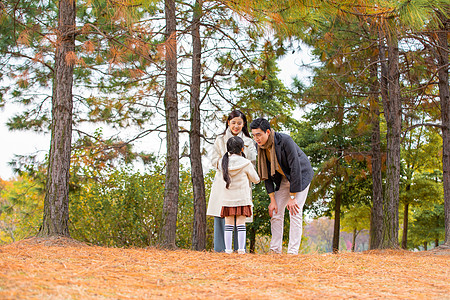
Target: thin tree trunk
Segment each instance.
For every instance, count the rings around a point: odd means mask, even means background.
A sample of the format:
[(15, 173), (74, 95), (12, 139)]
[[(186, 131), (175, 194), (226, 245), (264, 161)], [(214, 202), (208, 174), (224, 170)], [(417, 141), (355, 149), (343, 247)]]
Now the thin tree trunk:
[(179, 140), (178, 117), (177, 88), (177, 52), (175, 2), (174, 0), (165, 0), (166, 37), (166, 51), (165, 55), (166, 65), (166, 71), (165, 94), (164, 101), (165, 107), (167, 138), (166, 136), (167, 150), (166, 172), (165, 191), (163, 209), (163, 223), (160, 239), (162, 247), (175, 249), (177, 212), (178, 208), (179, 184)]
[(436, 238), (435, 241), (435, 247), (438, 247), (439, 245), (439, 239)]
[(372, 116), (372, 134), (371, 138), (372, 156), (371, 167), (372, 165), (372, 180), (373, 184), (372, 197), (373, 204), (371, 214), (369, 249), (378, 249), (382, 246), (383, 226), (383, 199), (382, 176), (381, 138), (380, 131), (380, 116), (378, 97), (378, 91), (380, 87), (378, 83), (377, 69), (377, 65), (372, 62), (372, 67), (370, 68), (371, 78), (371, 90), (370, 109)]
[(448, 247), (450, 247), (450, 103), (449, 80), (449, 55), (448, 34), (450, 21), (440, 14), (443, 24), (440, 31), (437, 33), (439, 46), (438, 53), (438, 64), (439, 90), (441, 106), (441, 114), (443, 146), (443, 175), (444, 197), (445, 225), (445, 240), (444, 244)]
[(357, 229), (355, 228), (354, 227), (352, 239), (352, 243), (351, 252), (355, 252), (355, 250), (356, 246), (355, 248), (357, 233)]
[(340, 189), (341, 187), (339, 186), (336, 191), (335, 202), (335, 211), (334, 228), (333, 235), (332, 248), (332, 252), (334, 253), (338, 253), (339, 251), (340, 230), (340, 218), (341, 204), (341, 200), (342, 194)]
[(194, 205), (194, 218), (193, 227), (192, 248), (195, 250), (204, 250), (206, 247), (206, 204), (205, 189), (201, 156), (201, 134), (200, 130), (201, 126), (200, 105), (201, 65), (201, 55), (200, 24), (200, 20), (202, 13), (202, 0), (197, 0), (194, 9), (192, 25), (192, 40), (193, 46), (192, 69), (191, 97), (190, 101), (191, 115), (190, 148), (191, 173), (193, 187)]
[[(408, 219), (409, 203), (405, 203), (403, 221), (403, 226), (402, 245), (402, 249), (407, 249), (407, 242), (408, 224)], [(407, 188), (408, 191), (410, 186), (410, 185), (408, 185)]]
[(383, 103), (385, 116), (387, 127), (387, 149), (386, 172), (386, 191), (384, 201), (384, 228), (382, 248), (399, 248), (398, 237), (398, 233), (399, 221), (398, 217), (399, 197), (400, 158), (401, 119), (401, 105), (399, 79), (399, 56), (398, 41), (395, 33), (391, 33), (387, 39), (387, 47), (388, 53), (387, 68), (388, 98)]
[(253, 227), (249, 227), (251, 228), (248, 228), (249, 247), (249, 252), (251, 253), (255, 253), (256, 243), (256, 231)]
[(425, 251), (427, 251), (427, 244), (429, 244), (425, 241), (423, 244), (424, 250)]
[(70, 0), (60, 0), (58, 10), (58, 38), (56, 43), (55, 62), (55, 70), (53, 86), (52, 105), (52, 133), (44, 206), (43, 223), (39, 231), (38, 236), (70, 236), (68, 227), (69, 213), (69, 185), (72, 127), (72, 116), (73, 100), (72, 96), (73, 76), (73, 71), (75, 60), (75, 27), (76, 1)]

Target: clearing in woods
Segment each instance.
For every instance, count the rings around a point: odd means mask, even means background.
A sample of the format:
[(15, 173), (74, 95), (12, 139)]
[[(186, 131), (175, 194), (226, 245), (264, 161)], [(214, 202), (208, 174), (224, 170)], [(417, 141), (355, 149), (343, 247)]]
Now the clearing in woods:
[(337, 299), (350, 298), (373, 299), (450, 299), (450, 250), (421, 252), (395, 251), (369, 251), (360, 253), (289, 255), (260, 254), (252, 255), (227, 254), (184, 250), (167, 251), (154, 248), (144, 249), (125, 249), (90, 246), (73, 240), (62, 238), (39, 239), (33, 238), (0, 247), (0, 299), (209, 299), (221, 298), (228, 299), (319, 299), (326, 298)]

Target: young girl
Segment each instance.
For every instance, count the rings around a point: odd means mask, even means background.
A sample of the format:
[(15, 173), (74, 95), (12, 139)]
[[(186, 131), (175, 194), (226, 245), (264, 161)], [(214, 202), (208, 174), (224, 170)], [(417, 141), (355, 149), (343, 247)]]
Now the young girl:
[[(234, 136), (239, 136), (244, 142), (244, 156), (255, 164), (256, 160), (256, 147), (254, 142), (250, 137), (248, 130), (246, 116), (240, 110), (233, 110), (228, 116), (224, 132), (218, 135), (215, 141), (214, 146), (210, 154), (212, 167), (217, 170), (219, 169), (219, 161), (227, 151), (227, 143), (228, 139)], [(224, 239), (224, 231), (225, 223), (224, 218), (220, 217), (222, 206), (222, 193), (225, 184), (219, 171), (216, 174), (211, 189), (210, 197), (208, 203), (207, 216), (214, 216), (214, 250), (217, 252), (224, 252), (225, 248)], [(251, 222), (251, 218), (247, 218), (247, 222)], [(235, 246), (237, 242), (235, 238)]]
[(234, 136), (227, 140), (227, 151), (221, 160), (220, 171), (225, 184), (222, 193), (222, 204), (221, 217), (225, 217), (225, 228), (224, 232), (225, 248), (225, 253), (232, 253), (233, 251), (231, 247), (235, 221), (236, 221), (238, 240), (238, 253), (245, 254), (246, 229), (245, 220), (252, 215), (251, 181), (256, 184), (260, 181), (259, 177), (251, 161), (245, 158), (244, 152), (244, 142), (239, 136)]

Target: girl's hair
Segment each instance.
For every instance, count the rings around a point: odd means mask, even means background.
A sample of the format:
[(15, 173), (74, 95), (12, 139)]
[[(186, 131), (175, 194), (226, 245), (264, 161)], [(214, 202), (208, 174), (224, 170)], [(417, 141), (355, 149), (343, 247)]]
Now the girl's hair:
[(234, 136), (227, 140), (227, 151), (223, 157), (222, 160), (222, 164), (223, 178), (226, 183), (226, 188), (228, 189), (231, 182), (231, 178), (230, 178), (228, 170), (229, 156), (232, 154), (241, 154), (244, 158), (245, 156), (243, 152), (242, 153), (242, 149), (244, 146), (244, 142), (241, 137), (235, 136)]
[(249, 131), (248, 130), (247, 119), (244, 113), (243, 113), (239, 110), (233, 110), (228, 116), (226, 123), (226, 127), (224, 132), (222, 133), (225, 134), (228, 128), (228, 122), (234, 118), (239, 117), (243, 119), (244, 125), (242, 129), (242, 133), (243, 132), (245, 136), (250, 137)]

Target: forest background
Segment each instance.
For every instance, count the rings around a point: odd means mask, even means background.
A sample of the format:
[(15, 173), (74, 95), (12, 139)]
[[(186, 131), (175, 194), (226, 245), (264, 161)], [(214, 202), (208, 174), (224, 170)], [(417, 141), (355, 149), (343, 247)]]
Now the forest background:
[[(1, 181), (0, 242), (9, 243), (31, 235), (48, 236), (61, 235), (98, 245), (120, 247), (143, 247), (154, 245), (170, 248), (212, 249), (212, 225), (205, 212), (213, 171), (206, 172), (206, 150), (223, 127), (224, 118), (232, 108), (239, 108), (251, 119), (264, 115), (276, 130), (287, 131), (310, 158), (316, 173), (305, 210), (309, 217), (331, 217), (334, 229), (328, 251), (340, 251), (340, 229), (352, 232), (354, 246), (357, 235), (365, 229), (370, 234), (369, 248), (427, 248), (429, 242), (448, 247), (450, 225), (449, 175), (450, 116), (448, 70), (449, 8), (448, 1), (286, 1), (77, 1), (0, 1), (0, 32), (0, 104), (17, 103), (25, 108), (6, 122), (11, 130), (31, 130), (51, 133), (51, 148), (44, 160), (31, 156), (18, 156), (12, 164), (18, 177)], [(321, 63), (310, 67), (311, 81), (306, 83), (297, 78), (288, 87), (279, 78), (278, 59), (305, 44), (311, 49), (311, 55)], [(254, 187), (255, 221), (248, 227), (249, 249), (263, 251), (270, 231), (267, 212), (268, 198), (261, 184)], [(155, 135), (153, 147), (165, 149), (163, 156), (150, 152), (133, 152), (133, 143), (150, 134)], [(318, 241), (312, 250), (305, 241), (303, 251), (322, 249)], [(301, 120), (292, 116), (297, 109), (304, 111)], [(146, 164), (144, 169), (136, 170), (136, 161)], [(101, 128), (116, 130), (112, 136)]]

